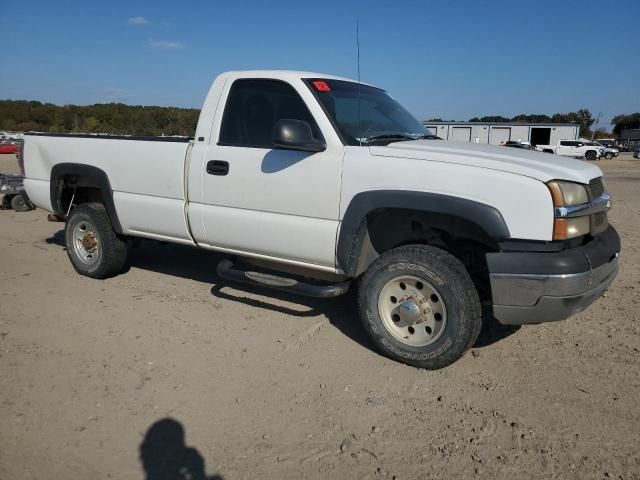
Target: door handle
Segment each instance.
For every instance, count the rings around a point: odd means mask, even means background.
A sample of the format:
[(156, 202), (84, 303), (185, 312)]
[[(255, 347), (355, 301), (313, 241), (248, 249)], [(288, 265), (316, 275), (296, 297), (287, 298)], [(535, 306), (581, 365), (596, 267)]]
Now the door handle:
[(227, 175), (229, 171), (229, 163), (225, 161), (213, 160), (207, 162), (206, 169), (207, 173), (211, 175), (215, 175), (222, 176)]

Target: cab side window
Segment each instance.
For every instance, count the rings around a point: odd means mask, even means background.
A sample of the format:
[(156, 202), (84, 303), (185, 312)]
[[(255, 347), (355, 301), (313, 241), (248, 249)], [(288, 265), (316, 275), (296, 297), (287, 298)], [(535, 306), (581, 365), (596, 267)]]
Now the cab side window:
[(281, 119), (294, 119), (308, 122), (311, 126), (314, 137), (319, 139), (323, 138), (318, 127), (304, 102), (292, 86), (285, 82), (277, 80), (261, 79), (241, 79), (235, 81), (231, 87), (223, 116), (218, 144), (221, 145), (260, 148), (272, 148), (273, 127)]

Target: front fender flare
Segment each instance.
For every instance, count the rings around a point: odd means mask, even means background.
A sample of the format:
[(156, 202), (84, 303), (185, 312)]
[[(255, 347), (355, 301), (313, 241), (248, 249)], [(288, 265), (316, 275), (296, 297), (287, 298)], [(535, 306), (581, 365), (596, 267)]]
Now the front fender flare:
[(349, 276), (357, 276), (382, 252), (378, 252), (374, 257), (366, 260), (364, 264), (360, 258), (360, 252), (362, 248), (372, 248), (367, 234), (366, 220), (368, 215), (376, 210), (387, 209), (399, 209), (446, 215), (463, 219), (474, 224), (482, 230), (486, 236), (496, 242), (502, 241), (510, 238), (509, 230), (501, 214), (495, 207), (468, 199), (441, 194), (411, 191), (383, 190), (378, 190), (359, 193), (354, 196), (346, 210), (340, 226), (336, 252), (337, 266)]

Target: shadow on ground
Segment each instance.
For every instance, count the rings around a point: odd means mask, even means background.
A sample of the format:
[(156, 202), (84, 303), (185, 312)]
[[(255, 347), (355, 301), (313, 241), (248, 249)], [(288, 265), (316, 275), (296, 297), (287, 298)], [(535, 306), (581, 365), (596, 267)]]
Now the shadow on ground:
[(139, 448), (139, 457), (145, 473), (145, 480), (223, 480), (223, 476), (215, 475), (210, 477), (206, 475), (205, 463), (203, 458), (196, 448), (185, 445), (185, 432), (181, 423), (171, 418), (165, 418), (156, 422), (149, 427)]
[[(324, 315), (332, 325), (358, 344), (374, 352), (378, 353), (359, 322), (354, 287), (345, 295), (331, 299), (318, 299), (289, 294), (281, 291), (233, 283), (217, 276), (216, 271), (217, 263), (224, 258), (222, 254), (181, 245), (144, 240), (140, 240), (130, 249), (128, 261), (129, 266), (159, 273), (212, 284), (211, 293), (215, 297), (281, 313), (297, 317), (314, 317)], [(483, 327), (479, 337), (473, 347), (480, 348), (491, 345), (515, 333), (520, 327), (504, 326), (494, 319), (489, 308), (484, 308), (483, 313)], [(59, 230), (46, 242), (64, 247), (64, 230)], [(292, 307), (281, 305), (282, 302), (290, 303)], [(256, 300), (255, 295), (264, 296)], [(293, 306), (304, 307), (299, 309)]]

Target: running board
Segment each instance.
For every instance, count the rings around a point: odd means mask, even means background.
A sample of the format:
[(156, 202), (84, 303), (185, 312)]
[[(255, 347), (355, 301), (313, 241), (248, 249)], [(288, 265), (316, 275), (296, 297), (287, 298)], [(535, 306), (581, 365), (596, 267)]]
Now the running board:
[(347, 281), (335, 284), (323, 285), (308, 283), (294, 279), (273, 274), (244, 270), (236, 267), (230, 259), (223, 259), (217, 266), (217, 274), (221, 277), (233, 281), (246, 284), (274, 289), (287, 292), (294, 294), (318, 298), (330, 298), (339, 296), (347, 292), (351, 285), (351, 281)]

